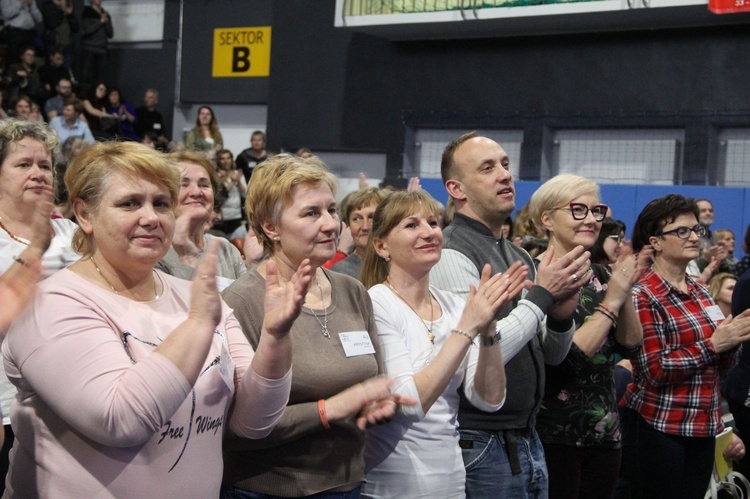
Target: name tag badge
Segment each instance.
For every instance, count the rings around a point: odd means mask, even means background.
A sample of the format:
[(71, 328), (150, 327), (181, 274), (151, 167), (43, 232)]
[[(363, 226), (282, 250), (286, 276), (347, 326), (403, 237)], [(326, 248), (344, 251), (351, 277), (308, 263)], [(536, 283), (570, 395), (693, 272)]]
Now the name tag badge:
[(234, 392), (234, 380), (235, 364), (224, 343), (222, 341), (222, 345), (220, 357), (220, 364), (219, 369), (221, 377), (231, 392)]
[(230, 285), (234, 282), (234, 280), (221, 276), (216, 275), (216, 283), (218, 291), (221, 292), (223, 291)]
[(339, 333), (339, 337), (347, 357), (351, 357), (372, 354), (376, 352), (367, 331), (353, 331), (351, 332), (347, 332)]
[(153, 125), (153, 129), (156, 130), (161, 130), (162, 126), (160, 123), (154, 123)]
[(714, 305), (706, 308), (706, 312), (711, 319), (715, 321), (720, 321), (726, 319), (723, 313), (718, 305)]

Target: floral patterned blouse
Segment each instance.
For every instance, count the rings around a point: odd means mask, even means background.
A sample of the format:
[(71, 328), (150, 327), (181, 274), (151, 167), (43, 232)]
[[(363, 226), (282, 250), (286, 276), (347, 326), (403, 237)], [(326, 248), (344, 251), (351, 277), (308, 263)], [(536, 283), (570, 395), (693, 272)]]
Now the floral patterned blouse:
[[(612, 327), (606, 340), (600, 349), (590, 358), (573, 343), (563, 363), (557, 366), (546, 365), (545, 392), (536, 427), (542, 442), (580, 447), (598, 446), (619, 449), (621, 437), (614, 382), (615, 354), (629, 353), (615, 341), (615, 328)], [(605, 266), (592, 264), (594, 277), (583, 289), (580, 300), (573, 317), (577, 328), (586, 322), (605, 296), (610, 275)]]

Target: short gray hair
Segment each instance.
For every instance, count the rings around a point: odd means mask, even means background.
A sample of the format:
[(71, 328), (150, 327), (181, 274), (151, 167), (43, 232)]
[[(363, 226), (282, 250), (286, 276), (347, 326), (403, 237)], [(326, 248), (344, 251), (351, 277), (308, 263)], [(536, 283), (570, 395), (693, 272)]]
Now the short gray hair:
[(59, 146), (59, 140), (57, 134), (43, 123), (33, 122), (12, 118), (0, 120), (0, 168), (9, 154), (9, 145), (28, 137), (44, 143), (51, 157), (55, 157)]

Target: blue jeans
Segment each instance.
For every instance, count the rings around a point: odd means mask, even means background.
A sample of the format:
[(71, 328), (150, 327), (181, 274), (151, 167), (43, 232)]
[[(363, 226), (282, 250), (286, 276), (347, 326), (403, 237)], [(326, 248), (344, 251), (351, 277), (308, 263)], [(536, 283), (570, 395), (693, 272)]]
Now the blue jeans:
[[(220, 497), (223, 499), (285, 499), (279, 496), (253, 492), (224, 484), (221, 488), (221, 493)], [(360, 499), (361, 486), (347, 492), (323, 492), (304, 497), (319, 499)]]
[(460, 431), (460, 444), (466, 471), (466, 491), (467, 499), (483, 499), (494, 497), (506, 499), (517, 498), (548, 498), (548, 475), (543, 448), (536, 431), (532, 429), (526, 432), (516, 432), (516, 447), (521, 473), (513, 475), (504, 431), (485, 431), (464, 429)]

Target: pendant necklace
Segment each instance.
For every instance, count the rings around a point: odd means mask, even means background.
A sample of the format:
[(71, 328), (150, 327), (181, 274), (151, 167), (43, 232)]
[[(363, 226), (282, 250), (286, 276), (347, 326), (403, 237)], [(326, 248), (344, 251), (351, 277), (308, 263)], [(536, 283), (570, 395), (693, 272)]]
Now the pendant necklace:
[[(330, 335), (328, 327), (328, 318), (327, 307), (324, 307), (324, 317), (322, 323), (319, 317), (316, 313), (315, 310), (308, 306), (308, 308), (313, 315), (320, 326), (322, 335), (330, 340)], [(320, 293), (321, 299), (321, 303), (324, 304), (324, 297), (322, 288), (318, 280), (316, 271), (315, 279), (315, 283)], [(279, 278), (286, 284), (290, 282), (282, 275), (280, 271), (277, 271)], [(274, 259), (278, 270), (279, 266), (279, 262)]]
[(433, 298), (430, 292), (430, 316), (429, 327), (427, 323), (416, 311), (400, 294), (394, 287), (391, 282), (389, 275), (386, 279), (386, 283), (393, 293), (407, 305), (414, 313), (418, 317), (425, 327), (427, 331), (427, 336), (430, 342), (434, 344), (435, 335), (432, 332), (434, 321), (432, 320), (433, 314)]
[[(307, 307), (312, 313), (318, 323), (321, 327), (321, 332), (323, 336), (330, 339), (330, 334), (328, 328), (328, 320), (327, 307), (324, 307), (324, 319), (322, 323), (313, 308)], [(316, 274), (315, 281), (317, 287), (318, 287), (321, 297), (321, 303), (324, 303), (324, 299), (322, 287), (320, 285)]]
[[(92, 254), (90, 257), (90, 259), (94, 265), (97, 272), (102, 278), (110, 287), (113, 292), (117, 295), (121, 295), (120, 294), (111, 283), (103, 274), (100, 270)], [(155, 299), (161, 298), (157, 293), (157, 288), (156, 279), (153, 280), (154, 286), (154, 293)]]

